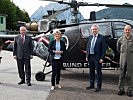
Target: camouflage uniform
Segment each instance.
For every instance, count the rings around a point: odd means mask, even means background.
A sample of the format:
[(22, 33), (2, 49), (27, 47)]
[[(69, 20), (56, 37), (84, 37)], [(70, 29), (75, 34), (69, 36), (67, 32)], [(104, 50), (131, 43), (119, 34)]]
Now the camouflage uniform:
[(133, 89), (133, 36), (132, 36), (128, 39), (124, 36), (120, 38), (119, 38), (117, 42), (117, 49), (120, 54), (120, 71), (119, 82), (118, 86), (119, 90), (125, 91), (124, 90), (124, 86), (125, 80), (127, 77), (127, 83), (128, 87), (127, 91), (132, 91)]

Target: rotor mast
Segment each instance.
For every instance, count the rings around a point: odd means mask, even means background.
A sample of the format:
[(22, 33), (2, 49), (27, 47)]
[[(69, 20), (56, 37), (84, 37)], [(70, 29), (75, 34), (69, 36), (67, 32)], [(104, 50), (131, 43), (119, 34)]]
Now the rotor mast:
[(78, 4), (76, 0), (72, 0), (71, 3), (72, 3), (71, 8), (71, 14), (72, 16), (71, 23), (79, 23), (81, 19), (81, 13), (79, 12), (79, 8)]

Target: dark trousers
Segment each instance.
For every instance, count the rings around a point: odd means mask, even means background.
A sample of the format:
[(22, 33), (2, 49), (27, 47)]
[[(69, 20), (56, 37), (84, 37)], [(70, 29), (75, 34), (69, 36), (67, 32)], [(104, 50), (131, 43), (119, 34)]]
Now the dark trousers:
[[(96, 58), (95, 55), (90, 55), (89, 60), (90, 76), (90, 85), (93, 86), (94, 86), (95, 82), (95, 78), (96, 76), (97, 83), (97, 87), (100, 88), (101, 88), (102, 84), (102, 71), (101, 70), (102, 66)], [(97, 73), (95, 77), (95, 69)]]
[[(22, 81), (25, 81), (25, 74), (26, 76), (26, 81), (29, 82), (30, 82), (31, 78), (31, 70), (30, 59), (17, 59), (17, 63), (19, 76)], [(24, 71), (24, 69), (25, 69), (25, 70)]]
[(61, 71), (61, 67), (63, 66), (63, 63), (61, 59), (53, 59), (52, 62), (52, 71), (51, 82), (52, 86), (55, 86), (55, 81), (56, 79), (56, 84), (59, 84)]

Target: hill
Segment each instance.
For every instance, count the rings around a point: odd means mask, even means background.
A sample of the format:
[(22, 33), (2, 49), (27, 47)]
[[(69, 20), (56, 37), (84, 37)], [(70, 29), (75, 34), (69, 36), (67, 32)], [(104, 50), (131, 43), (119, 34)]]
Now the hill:
[[(101, 10), (97, 12), (96, 13), (96, 18), (99, 19), (107, 18), (112, 19), (126, 19), (133, 20), (133, 8), (126, 8), (122, 7), (124, 8), (108, 8)], [(126, 2), (125, 4), (127, 4)]]
[[(44, 7), (40, 6), (31, 16), (30, 18), (32, 22), (32, 20), (38, 20), (42, 19), (44, 15), (48, 15), (47, 10), (60, 10), (65, 8), (68, 6), (66, 4), (52, 3), (50, 3), (50, 4)], [(57, 16), (57, 19), (63, 20), (66, 19), (66, 23), (71, 23), (71, 14), (70, 10), (71, 9), (67, 10)], [(81, 14), (80, 18), (83, 19), (83, 17)]]

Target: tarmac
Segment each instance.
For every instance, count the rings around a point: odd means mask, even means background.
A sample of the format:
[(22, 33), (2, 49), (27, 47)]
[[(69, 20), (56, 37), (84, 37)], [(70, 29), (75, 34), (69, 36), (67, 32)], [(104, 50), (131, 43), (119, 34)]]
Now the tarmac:
[[(61, 89), (56, 88), (55, 90), (51, 91), (50, 90), (51, 84), (50, 80), (51, 76), (51, 73), (47, 75), (44, 81), (36, 81), (35, 76), (36, 73), (43, 70), (43, 65), (45, 61), (35, 56), (33, 58), (31, 61), (32, 71), (32, 77), (31, 82), (32, 86), (27, 86), (27, 84), (19, 85), (18, 84), (18, 83), (20, 80), (18, 76), (17, 67), (16, 62), (12, 55), (12, 52), (2, 50), (4, 51), (1, 52), (2, 60), (0, 66), (0, 83), (1, 81), (0, 88), (0, 100), (133, 100), (133, 97), (129, 97), (125, 94), (122, 96), (118, 96), (117, 91), (118, 93), (118, 82), (119, 70), (103, 70), (103, 80), (102, 91), (99, 93), (95, 93), (94, 90), (86, 90), (86, 86), (88, 86), (89, 81), (88, 77), (89, 73), (89, 69), (70, 69), (62, 70), (61, 75), (61, 79), (60, 83), (62, 87)], [(51, 71), (51, 67), (47, 67), (45, 71), (45, 73)]]
[[(8, 51), (6, 51), (2, 50), (1, 53), (2, 58), (0, 66), (0, 80), (1, 84), (0, 85), (0, 100), (46, 100), (50, 92), (50, 85), (51, 87), (50, 78), (51, 74), (46, 75), (46, 77), (44, 81), (38, 81), (35, 79), (35, 75), (38, 71), (42, 71), (43, 69), (44, 60), (41, 59), (35, 56), (33, 58), (31, 61), (31, 67), (32, 73), (31, 82), (32, 86), (27, 86), (27, 84), (18, 85), (18, 83), (20, 80), (19, 76), (18, 75), (16, 60), (13, 57), (12, 52)], [(51, 71), (51, 67), (47, 67), (45, 71), (46, 72)]]
[[(49, 95), (46, 100), (133, 100), (133, 97), (128, 97), (126, 93), (124, 95), (120, 96), (116, 93), (118, 93), (118, 87), (119, 71), (118, 69), (114, 70), (102, 70), (103, 74), (103, 81), (102, 88), (101, 92), (95, 92), (95, 89), (87, 90), (86, 91), (86, 87), (90, 85), (89, 82), (89, 69), (80, 69), (82, 68), (77, 69), (67, 68), (66, 70), (62, 70), (61, 75), (61, 79), (60, 83), (62, 87), (61, 89), (56, 88), (55, 90), (51, 91)], [(125, 86), (125, 93), (127, 89), (127, 86)], [(95, 84), (95, 88), (96, 86), (98, 84)]]

